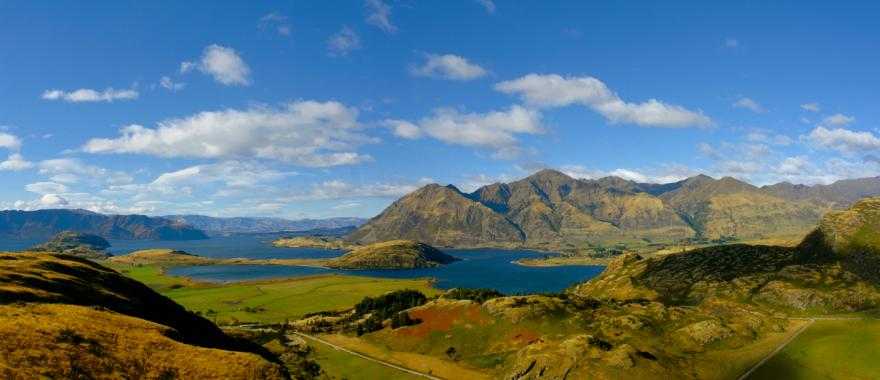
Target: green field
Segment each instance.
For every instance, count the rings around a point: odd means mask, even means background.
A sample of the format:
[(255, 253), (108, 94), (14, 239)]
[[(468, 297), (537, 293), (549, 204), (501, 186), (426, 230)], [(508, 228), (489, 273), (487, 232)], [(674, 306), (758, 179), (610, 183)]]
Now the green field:
[(166, 276), (160, 267), (147, 265), (134, 267), (113, 265), (114, 268), (133, 278), (146, 284), (190, 310), (200, 312), (207, 317), (221, 324), (252, 322), (259, 323), (278, 323), (299, 318), (305, 314), (319, 311), (347, 309), (353, 306), (366, 296), (377, 296), (390, 291), (405, 289), (416, 289), (429, 296), (436, 295), (439, 291), (432, 287), (427, 279), (386, 279), (356, 276), (326, 275), (278, 280), (221, 284), (198, 283), (184, 278)]
[(398, 379), (402, 380), (415, 379), (423, 379), (423, 378), (369, 361), (345, 352), (339, 351), (333, 348), (323, 344), (315, 342), (309, 342), (309, 344), (314, 350), (313, 355), (311, 359), (315, 360), (328, 375), (334, 379)]
[(880, 379), (880, 320), (872, 319), (859, 319), (857, 320), (818, 320), (781, 351), (754, 372), (750, 379), (802, 379), (806, 380), (819, 379)]

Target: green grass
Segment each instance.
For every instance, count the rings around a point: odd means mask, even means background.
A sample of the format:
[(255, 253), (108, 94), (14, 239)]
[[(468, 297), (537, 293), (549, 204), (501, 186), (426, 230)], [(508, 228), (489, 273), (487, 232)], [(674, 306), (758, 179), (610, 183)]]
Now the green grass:
[(414, 375), (387, 367), (335, 349), (326, 345), (315, 342), (309, 342), (310, 346), (314, 349), (311, 359), (315, 360), (330, 377), (336, 379), (399, 379), (403, 380), (414, 379), (424, 379)]
[(817, 321), (775, 356), (754, 372), (750, 379), (802, 379), (806, 380), (819, 379), (876, 379), (880, 377), (880, 321), (871, 319), (862, 320), (821, 320)]
[(159, 266), (112, 266), (133, 278), (146, 284), (190, 310), (199, 312), (220, 324), (241, 322), (274, 323), (297, 319), (308, 313), (330, 310), (340, 310), (352, 307), (366, 296), (377, 296), (394, 290), (411, 289), (418, 290), (429, 296), (439, 293), (426, 279), (387, 279), (356, 276), (327, 275), (279, 280), (222, 284), (197, 283), (184, 278), (166, 276)]

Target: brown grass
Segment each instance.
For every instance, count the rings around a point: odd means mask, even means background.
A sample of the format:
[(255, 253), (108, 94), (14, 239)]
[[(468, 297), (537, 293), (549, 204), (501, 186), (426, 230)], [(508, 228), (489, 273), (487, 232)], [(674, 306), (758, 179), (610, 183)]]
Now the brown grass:
[(106, 379), (129, 378), (160, 378), (164, 376), (185, 379), (284, 379), (281, 368), (255, 354), (198, 347), (178, 342), (168, 337), (176, 332), (165, 326), (112, 312), (81, 306), (54, 304), (19, 304), (15, 305), (0, 305), (0, 359), (0, 377), (8, 379), (52, 378), (83, 378)]

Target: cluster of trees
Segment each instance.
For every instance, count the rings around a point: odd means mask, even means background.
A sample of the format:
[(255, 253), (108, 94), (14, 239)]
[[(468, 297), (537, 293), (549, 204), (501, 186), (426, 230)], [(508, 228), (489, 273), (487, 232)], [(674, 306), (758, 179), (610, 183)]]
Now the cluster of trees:
[(360, 335), (382, 329), (384, 320), (391, 318), (391, 322), (392, 328), (417, 324), (420, 320), (411, 318), (404, 310), (425, 304), (428, 298), (420, 292), (413, 290), (401, 290), (388, 293), (378, 297), (366, 297), (355, 306), (355, 317), (361, 317), (369, 314), (369, 317), (357, 326), (357, 334)]
[(482, 303), (488, 300), (506, 296), (502, 293), (493, 289), (468, 289), (456, 288), (450, 290), (442, 296), (445, 298), (460, 300), (471, 300), (477, 302)]

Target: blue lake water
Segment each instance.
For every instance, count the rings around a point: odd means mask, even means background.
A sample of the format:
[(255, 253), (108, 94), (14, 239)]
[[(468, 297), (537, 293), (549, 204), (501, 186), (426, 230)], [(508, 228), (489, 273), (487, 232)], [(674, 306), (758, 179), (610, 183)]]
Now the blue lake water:
[[(554, 292), (559, 292), (572, 285), (598, 275), (604, 268), (599, 266), (526, 267), (511, 263), (521, 258), (540, 257), (547, 254), (530, 251), (489, 249), (457, 249), (444, 251), (463, 260), (448, 265), (435, 268), (404, 270), (339, 270), (305, 267), (265, 265), (229, 265), (178, 267), (169, 269), (169, 274), (189, 277), (204, 281), (227, 282), (292, 277), (331, 273), (391, 278), (432, 278), (436, 281), (435, 286), (442, 289), (458, 287), (475, 288), (493, 288), (507, 294)], [(214, 258), (228, 258), (239, 257), (260, 259), (269, 258), (329, 258), (339, 256), (343, 252), (336, 250), (293, 248), (278, 248), (271, 246), (271, 242), (279, 236), (270, 235), (239, 235), (224, 237), (214, 237), (206, 240), (176, 241), (111, 240), (110, 253), (121, 255), (142, 249), (163, 248), (181, 250), (191, 253)], [(38, 241), (6, 240), (0, 242), (0, 250), (20, 250), (42, 242)]]

